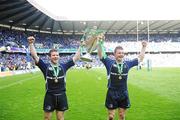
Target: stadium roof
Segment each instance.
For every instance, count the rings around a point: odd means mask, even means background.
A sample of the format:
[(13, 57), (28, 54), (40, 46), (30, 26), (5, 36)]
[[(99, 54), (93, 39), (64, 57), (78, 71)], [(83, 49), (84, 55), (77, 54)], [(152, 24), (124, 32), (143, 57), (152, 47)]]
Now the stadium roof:
[(86, 20), (90, 21), (95, 20), (173, 20), (180, 20), (180, 16), (176, 15), (176, 11), (180, 11), (179, 6), (179, 0), (52, 0), (26, 0), (28, 1), (37, 8), (47, 15), (53, 18), (53, 19), (62, 21), (63, 20), (77, 20), (77, 21), (81, 20), (86, 21)]
[[(4, 26), (9, 27), (15, 29), (19, 29), (19, 28), (32, 31), (32, 30), (46, 32), (64, 34), (72, 34), (70, 33), (80, 34), (86, 29), (84, 28), (96, 26), (100, 29), (106, 30), (108, 35), (109, 34), (125, 34), (127, 33), (132, 34), (136, 34), (137, 32), (137, 27), (138, 29), (138, 33), (144, 33), (146, 34), (149, 29), (149, 33), (179, 33), (180, 31), (180, 20), (148, 20), (150, 21), (142, 20), (107, 20), (101, 20), (93, 21), (85, 20), (81, 21), (63, 20), (55, 20), (45, 14), (29, 3), (28, 1), (24, 0), (0, 0), (0, 22), (1, 26)], [(148, 26), (149, 23), (149, 28)]]

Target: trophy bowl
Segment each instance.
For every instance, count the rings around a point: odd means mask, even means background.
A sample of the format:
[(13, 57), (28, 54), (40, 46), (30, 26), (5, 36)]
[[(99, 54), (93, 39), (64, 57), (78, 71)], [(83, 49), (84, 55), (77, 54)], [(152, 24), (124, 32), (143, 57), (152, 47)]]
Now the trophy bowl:
[(99, 42), (100, 41), (104, 40), (105, 36), (104, 35), (104, 31), (100, 30), (96, 30), (98, 29), (95, 27), (92, 28), (94, 29), (86, 29), (83, 36), (81, 40), (82, 46), (81, 48), (83, 49), (84, 47), (85, 51), (85, 53), (83, 56), (83, 50), (81, 50), (81, 55), (80, 59), (83, 61), (88, 62), (92, 62), (93, 60), (91, 56), (91, 53), (96, 50)]

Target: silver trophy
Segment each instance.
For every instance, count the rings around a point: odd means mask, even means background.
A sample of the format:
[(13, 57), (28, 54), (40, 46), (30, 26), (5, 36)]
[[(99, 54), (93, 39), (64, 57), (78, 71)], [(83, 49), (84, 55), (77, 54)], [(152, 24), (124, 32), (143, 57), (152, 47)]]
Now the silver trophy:
[[(97, 30), (97, 27), (95, 26), (91, 29), (86, 29), (82, 38), (81, 39), (81, 55), (80, 59), (83, 61), (88, 62), (92, 62), (93, 60), (91, 56), (91, 53), (96, 50), (99, 43), (99, 41), (103, 41), (105, 38), (104, 33), (105, 32), (101, 30)], [(83, 56), (83, 52), (85, 48), (85, 53)]]

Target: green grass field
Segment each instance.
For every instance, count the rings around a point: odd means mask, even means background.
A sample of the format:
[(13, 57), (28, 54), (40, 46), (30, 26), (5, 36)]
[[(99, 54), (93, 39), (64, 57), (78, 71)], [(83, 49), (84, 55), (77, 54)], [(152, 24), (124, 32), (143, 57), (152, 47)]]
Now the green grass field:
[[(137, 71), (133, 68), (129, 73), (129, 77), (128, 84), (131, 103), (131, 108), (127, 112), (126, 116), (126, 120), (180, 120), (180, 68), (155, 68), (150, 73), (145, 70)], [(92, 69), (88, 70), (82, 69), (73, 69), (68, 71), (67, 76), (67, 93), (69, 105), (69, 110), (65, 114), (65, 120), (106, 120), (107, 116), (107, 112), (104, 104), (107, 87), (106, 73), (105, 69)], [(38, 73), (12, 76), (10, 77), (0, 78), (0, 120), (43, 120), (43, 110), (42, 110), (44, 94), (45, 94), (45, 83), (42, 75), (39, 71)], [(55, 120), (55, 114), (53, 114), (53, 120)], [(116, 119), (118, 119), (117, 114), (116, 115)]]

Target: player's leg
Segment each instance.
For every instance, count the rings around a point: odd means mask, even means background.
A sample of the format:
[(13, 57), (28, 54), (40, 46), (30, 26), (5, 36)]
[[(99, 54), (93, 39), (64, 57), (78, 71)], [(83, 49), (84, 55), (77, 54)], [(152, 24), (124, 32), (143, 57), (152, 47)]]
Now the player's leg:
[(117, 107), (118, 108), (116, 100), (114, 98), (114, 91), (110, 90), (107, 91), (107, 92), (105, 105), (108, 110), (108, 120), (114, 120), (115, 115), (115, 111)]
[(119, 120), (125, 120), (125, 115), (126, 109), (122, 108), (119, 108), (118, 110)]
[(50, 94), (46, 93), (44, 100), (44, 104), (43, 108), (44, 112), (44, 120), (51, 120), (52, 114), (52, 113), (54, 110), (53, 100), (53, 96)]
[(61, 93), (58, 95), (56, 95), (56, 104), (57, 102), (56, 107), (56, 114), (57, 120), (64, 120), (64, 112), (68, 109), (68, 105), (66, 93)]
[(130, 103), (128, 95), (125, 99), (121, 100), (117, 103), (119, 103), (118, 107), (119, 105), (118, 112), (119, 120), (125, 120), (125, 114), (127, 109), (130, 108)]
[(56, 111), (56, 114), (57, 120), (64, 120), (64, 111)]
[(114, 120), (115, 114), (115, 109), (112, 110), (108, 109), (108, 120)]
[(51, 120), (52, 114), (52, 112), (44, 112), (44, 120)]

